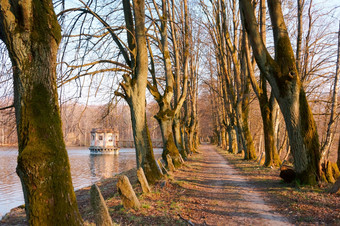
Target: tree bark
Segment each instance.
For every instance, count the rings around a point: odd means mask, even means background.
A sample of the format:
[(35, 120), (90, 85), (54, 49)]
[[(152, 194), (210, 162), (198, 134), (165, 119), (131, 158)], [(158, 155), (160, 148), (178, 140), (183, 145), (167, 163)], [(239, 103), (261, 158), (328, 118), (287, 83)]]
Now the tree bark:
[(274, 0), (268, 1), (269, 10), (273, 28), (275, 52), (275, 60), (271, 58), (262, 40), (258, 30), (252, 4), (249, 0), (240, 0), (240, 5), (245, 26), (249, 36), (256, 61), (260, 69), (270, 84), (280, 107), (285, 120), (288, 133), (290, 139), (291, 149), (294, 159), (294, 166), (297, 173), (297, 178), (304, 184), (315, 184), (321, 178), (320, 165), (320, 147), (315, 122), (299, 77), (293, 52), (284, 21), (280, 1)]
[[(166, 83), (165, 90), (163, 96), (158, 90), (156, 76), (154, 72), (152, 73), (153, 79), (153, 85), (148, 84), (148, 88), (151, 94), (153, 95), (159, 106), (159, 110), (155, 117), (159, 123), (161, 128), (163, 144), (163, 151), (162, 155), (163, 159), (167, 162), (166, 156), (169, 154), (171, 157), (176, 168), (181, 165), (181, 160), (179, 151), (175, 143), (174, 136), (173, 137), (172, 127), (176, 113), (181, 108), (184, 101), (184, 97), (178, 99), (174, 105), (174, 109), (172, 109), (171, 104), (172, 99), (174, 95), (174, 78), (172, 70), (169, 50), (168, 43), (168, 18), (167, 5), (166, 0), (162, 0), (162, 14), (158, 13), (162, 20), (161, 21), (160, 31), (161, 39), (161, 50), (163, 57), (163, 62), (164, 66)], [(183, 159), (187, 156), (183, 153)], [(153, 51), (149, 48), (150, 53)], [(154, 63), (153, 58), (151, 63)]]
[(162, 157), (166, 162), (166, 156), (169, 154), (171, 156), (173, 163), (176, 168), (180, 166), (181, 164), (180, 154), (175, 144), (172, 127), (173, 123), (173, 119), (172, 119), (168, 117), (164, 114), (163, 115), (157, 114), (155, 117), (159, 123), (160, 125), (162, 136), (163, 144), (163, 148)]
[(296, 67), (299, 74), (300, 76), (301, 74), (301, 68), (300, 70), (301, 62), (301, 48), (302, 44), (303, 26), (303, 14), (304, 0), (297, 0), (298, 12), (298, 16), (297, 14), (298, 19), (297, 36), (297, 41), (296, 58)]
[(332, 144), (334, 135), (334, 131), (333, 126), (336, 122), (336, 118), (337, 112), (336, 114), (338, 103), (337, 105), (338, 101), (337, 99), (338, 95), (338, 82), (340, 74), (340, 22), (339, 20), (338, 40), (337, 58), (336, 65), (336, 72), (334, 78), (334, 82), (332, 98), (331, 113), (328, 125), (327, 126), (326, 136), (324, 141), (321, 147), (321, 159), (323, 159)]
[(338, 153), (337, 158), (337, 165), (340, 170), (340, 135), (339, 137), (338, 151), (337, 155)]
[(178, 115), (175, 115), (173, 123), (173, 130), (175, 142), (177, 148), (181, 155), (184, 160), (187, 159), (187, 153), (186, 153), (183, 141), (183, 134), (181, 131), (181, 127), (183, 126), (181, 122), (180, 115), (180, 113), (176, 114)]
[(82, 220), (79, 213), (71, 178), (69, 161), (63, 138), (56, 86), (56, 56), (61, 37), (61, 30), (54, 12), (52, 1), (12, 1), (2, 0), (0, 7), (0, 37), (6, 45), (13, 65), (14, 89), (14, 103), (15, 107), (19, 150), (17, 171), (23, 187), (26, 214), (30, 225), (53, 225), (57, 222), (61, 225), (82, 225)]
[[(266, 82), (265, 78), (261, 74), (261, 89), (257, 84), (251, 63), (250, 58), (249, 49), (246, 49), (248, 69), (249, 69), (251, 81), (253, 88), (259, 100), (260, 107), (262, 120), (263, 124), (263, 129), (265, 145), (265, 160), (264, 167), (276, 166), (280, 166), (280, 160), (275, 144), (274, 118), (273, 115), (273, 100), (268, 100)], [(271, 95), (271, 99), (274, 98), (272, 93)]]
[[(125, 19), (129, 32), (127, 32), (131, 56), (131, 60), (126, 63), (133, 69), (132, 78), (126, 74), (124, 76), (124, 81), (120, 84), (125, 94), (115, 93), (121, 96), (128, 102), (130, 109), (133, 133), (136, 152), (136, 156), (137, 168), (142, 167), (149, 182), (154, 183), (162, 177), (162, 174), (158, 167), (154, 157), (153, 149), (147, 124), (145, 107), (146, 103), (146, 96), (145, 96), (147, 84), (148, 66), (148, 61), (145, 26), (145, 4), (144, 0), (133, 0), (133, 10), (134, 16), (132, 19), (130, 4), (130, 0), (124, 0), (123, 2)], [(134, 34), (133, 38), (129, 37)]]
[[(185, 149), (184, 138), (185, 134), (181, 132), (181, 127), (185, 126), (181, 119), (181, 109), (184, 103), (185, 99), (187, 95), (188, 66), (189, 54), (189, 18), (188, 11), (187, 0), (184, 0), (183, 4), (182, 15), (184, 22), (184, 44), (182, 60), (182, 68), (181, 70), (180, 52), (178, 46), (178, 38), (177, 29), (175, 23), (175, 5), (174, 0), (171, 0), (172, 4), (170, 24), (172, 39), (175, 64), (175, 68), (174, 79), (175, 80), (174, 87), (174, 104), (176, 107), (173, 123), (173, 130), (175, 143), (179, 152), (182, 156), (183, 160), (187, 158), (187, 153)], [(180, 75), (183, 71), (183, 76)], [(180, 89), (182, 83), (182, 90)], [(170, 8), (168, 11), (170, 12)], [(183, 78), (181, 81), (182, 76)]]
[(242, 116), (242, 128), (246, 145), (244, 160), (255, 160), (256, 158), (256, 153), (254, 145), (252, 136), (249, 128), (249, 124), (248, 120), (249, 116), (249, 110), (250, 88), (250, 81), (249, 70), (247, 63), (247, 59), (246, 50), (248, 44), (246, 41), (246, 33), (244, 30), (243, 34), (241, 59), (242, 81), (242, 95), (243, 97), (241, 101), (242, 103), (242, 110), (241, 108)]

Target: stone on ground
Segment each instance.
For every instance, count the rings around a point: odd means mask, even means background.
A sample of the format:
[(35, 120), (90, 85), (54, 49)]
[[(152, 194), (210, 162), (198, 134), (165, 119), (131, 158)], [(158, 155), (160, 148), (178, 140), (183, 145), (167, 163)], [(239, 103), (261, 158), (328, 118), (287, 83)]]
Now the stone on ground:
[(175, 167), (174, 167), (172, 159), (170, 155), (168, 153), (166, 157), (167, 158), (168, 168), (170, 171), (175, 171)]
[(179, 155), (180, 161), (183, 165), (185, 162), (181, 155)]
[(101, 193), (100, 190), (96, 184), (94, 184), (91, 186), (90, 195), (91, 204), (94, 214), (95, 218), (95, 222), (97, 226), (109, 226), (113, 225), (112, 220), (109, 214), (104, 198), (103, 198)]
[(282, 166), (281, 169), (280, 175), (279, 175), (286, 183), (290, 183), (294, 181), (296, 177), (296, 172), (291, 168), (286, 166)]
[(140, 203), (136, 196), (136, 195), (133, 189), (127, 176), (123, 175), (118, 178), (117, 188), (123, 203), (124, 208), (128, 209), (132, 208), (135, 209), (139, 209), (140, 207)]
[(164, 160), (161, 158), (160, 157), (157, 161), (157, 162), (160, 167), (163, 174), (168, 174), (168, 172), (165, 167), (162, 161)]
[(146, 178), (144, 173), (143, 168), (140, 167), (137, 171), (137, 174), (138, 180), (141, 185), (143, 193), (147, 193), (151, 192), (151, 189)]

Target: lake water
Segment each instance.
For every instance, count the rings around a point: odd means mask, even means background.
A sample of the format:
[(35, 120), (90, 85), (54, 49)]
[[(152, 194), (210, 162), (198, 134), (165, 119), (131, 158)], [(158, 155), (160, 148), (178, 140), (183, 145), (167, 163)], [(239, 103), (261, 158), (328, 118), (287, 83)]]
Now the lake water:
[[(120, 149), (118, 154), (107, 154), (103, 155), (99, 154), (95, 155), (90, 155), (90, 151), (85, 147), (79, 148), (68, 148), (68, 152), (70, 161), (73, 185), (75, 190), (88, 186), (101, 179), (107, 178), (122, 172), (136, 167), (136, 160), (135, 149)], [(15, 171), (17, 164), (17, 157), (18, 153), (16, 148), (11, 148), (5, 147), (0, 149), (0, 219), (11, 209), (20, 205), (24, 204), (24, 199), (20, 180)], [(161, 156), (162, 149), (154, 149), (155, 157), (157, 158)]]

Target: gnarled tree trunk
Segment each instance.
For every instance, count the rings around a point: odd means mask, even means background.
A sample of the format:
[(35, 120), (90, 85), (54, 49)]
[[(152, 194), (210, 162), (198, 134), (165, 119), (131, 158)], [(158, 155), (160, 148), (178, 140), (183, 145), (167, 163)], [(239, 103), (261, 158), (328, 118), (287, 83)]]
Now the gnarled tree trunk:
[[(169, 52), (168, 41), (168, 19), (167, 4), (166, 0), (162, 0), (162, 14), (158, 11), (158, 15), (162, 15), (161, 26), (160, 27), (161, 43), (161, 47), (160, 49), (163, 55), (163, 61), (165, 74), (166, 86), (163, 95), (159, 92), (155, 72), (154, 70), (152, 71), (153, 80), (153, 84), (148, 83), (148, 88), (151, 94), (153, 95), (159, 106), (159, 110), (155, 117), (159, 123), (161, 130), (162, 134), (163, 146), (163, 151), (162, 155), (163, 159), (167, 162), (166, 156), (169, 154), (173, 161), (175, 167), (179, 167), (181, 164), (181, 157), (178, 149), (176, 145), (172, 130), (172, 127), (175, 115), (179, 115), (178, 114), (184, 102), (184, 97), (178, 99), (172, 109), (171, 102), (174, 95), (174, 77), (172, 72), (171, 61)], [(154, 69), (154, 63), (153, 59), (151, 60), (152, 68)], [(149, 47), (151, 57), (153, 57), (151, 48)], [(183, 92), (186, 92), (186, 84), (183, 88)], [(186, 157), (185, 153), (183, 157)]]
[(148, 61), (145, 26), (145, 4), (144, 0), (133, 0), (133, 8), (134, 18), (132, 15), (129, 0), (124, 0), (123, 2), (125, 19), (128, 31), (128, 40), (131, 56), (130, 66), (133, 69), (132, 74), (132, 78), (128, 75), (124, 75), (124, 81), (120, 84), (125, 94), (115, 93), (121, 96), (126, 100), (129, 105), (130, 109), (134, 140), (136, 151), (136, 156), (137, 168), (142, 167), (149, 182), (153, 183), (161, 178), (162, 174), (155, 160), (149, 132), (147, 124), (145, 107), (146, 103), (145, 93), (146, 93), (148, 69)]
[(245, 27), (248, 33), (256, 61), (261, 71), (270, 84), (280, 107), (285, 120), (286, 125), (290, 141), (291, 149), (294, 159), (294, 166), (297, 173), (297, 177), (303, 184), (314, 184), (319, 180), (321, 175), (320, 168), (320, 147), (315, 122), (299, 77), (292, 48), (284, 21), (280, 1), (276, 0), (268, 1), (269, 10), (273, 28), (275, 51), (275, 60), (271, 58), (263, 42), (259, 33), (252, 5), (249, 0), (239, 0)]
[(57, 94), (56, 79), (56, 56), (61, 37), (61, 30), (54, 12), (52, 1), (47, 0), (41, 1), (11, 1), (3, 0), (0, 5), (0, 37), (6, 44), (13, 65), (14, 87), (14, 101), (16, 116), (19, 151), (17, 171), (21, 181), (24, 193), (26, 214), (30, 225), (53, 225), (57, 223), (61, 225), (81, 225), (82, 221), (78, 208), (71, 178), (69, 161), (63, 138)]

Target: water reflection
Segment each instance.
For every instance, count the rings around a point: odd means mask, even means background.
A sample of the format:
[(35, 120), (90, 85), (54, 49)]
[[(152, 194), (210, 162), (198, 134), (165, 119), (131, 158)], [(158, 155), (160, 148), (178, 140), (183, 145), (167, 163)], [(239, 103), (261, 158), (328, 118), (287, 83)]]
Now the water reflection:
[(101, 175), (102, 179), (111, 177), (113, 174), (117, 174), (119, 171), (119, 160), (118, 162), (119, 155), (117, 154), (108, 154), (102, 155), (94, 154), (90, 154), (90, 163), (91, 177), (96, 179), (97, 175)]
[[(79, 189), (88, 186), (101, 179), (112, 177), (114, 175), (130, 169), (136, 167), (136, 158), (134, 149), (121, 149), (118, 154), (90, 154), (90, 151), (86, 148), (68, 148), (68, 152), (71, 168), (71, 172), (74, 189)], [(19, 178), (15, 172), (17, 161), (17, 150), (14, 148), (0, 148), (0, 218), (11, 209), (24, 203), (21, 185)], [(161, 149), (154, 149), (155, 155), (158, 158), (161, 154)]]

